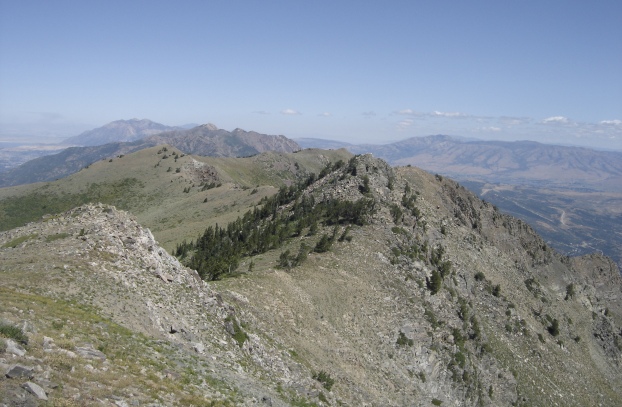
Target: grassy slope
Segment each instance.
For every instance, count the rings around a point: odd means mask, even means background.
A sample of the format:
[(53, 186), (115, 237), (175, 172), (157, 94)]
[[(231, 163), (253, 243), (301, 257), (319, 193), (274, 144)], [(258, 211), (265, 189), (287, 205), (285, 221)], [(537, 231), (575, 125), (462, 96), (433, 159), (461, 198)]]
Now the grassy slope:
[[(142, 225), (150, 228), (163, 247), (170, 251), (183, 239), (193, 239), (212, 223), (226, 224), (256, 204), (262, 197), (273, 194), (279, 186), (286, 185), (311, 172), (317, 173), (330, 161), (347, 160), (351, 155), (344, 150), (327, 151), (323, 150), (304, 150), (294, 154), (274, 153), (270, 152), (247, 158), (219, 158), (188, 156), (172, 158), (176, 150), (169, 146), (166, 152), (159, 146), (111, 160), (102, 160), (81, 171), (66, 178), (49, 183), (35, 184), (0, 189), (0, 230), (7, 230), (37, 219), (46, 214), (58, 213), (87, 202), (100, 202), (110, 204), (133, 213)], [(214, 167), (219, 175), (222, 187), (202, 191), (199, 186), (201, 181), (196, 177), (194, 160)]]

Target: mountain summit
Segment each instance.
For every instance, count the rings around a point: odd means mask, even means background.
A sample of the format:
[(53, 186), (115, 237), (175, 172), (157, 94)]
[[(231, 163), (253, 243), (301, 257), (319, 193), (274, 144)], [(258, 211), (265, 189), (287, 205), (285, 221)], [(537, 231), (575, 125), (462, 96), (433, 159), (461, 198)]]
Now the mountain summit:
[(167, 126), (147, 119), (138, 119), (134, 118), (129, 120), (117, 120), (95, 129), (83, 132), (79, 135), (64, 140), (63, 144), (82, 146), (96, 146), (116, 142), (131, 142), (162, 132), (176, 129), (176, 127)]

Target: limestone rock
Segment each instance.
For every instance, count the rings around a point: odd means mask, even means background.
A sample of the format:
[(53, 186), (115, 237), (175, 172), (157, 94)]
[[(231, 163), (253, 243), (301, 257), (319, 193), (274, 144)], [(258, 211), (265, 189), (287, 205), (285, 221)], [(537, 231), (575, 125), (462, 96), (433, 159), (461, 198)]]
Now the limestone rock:
[(42, 387), (35, 383), (28, 381), (21, 386), (39, 399), (42, 400), (48, 400), (47, 394), (46, 393)]
[(26, 350), (16, 342), (11, 339), (7, 339), (6, 342), (6, 352), (20, 357), (25, 355), (26, 354)]
[(106, 360), (106, 355), (102, 352), (93, 348), (92, 345), (90, 346), (80, 347), (76, 347), (76, 353), (81, 356), (88, 359), (95, 359)]

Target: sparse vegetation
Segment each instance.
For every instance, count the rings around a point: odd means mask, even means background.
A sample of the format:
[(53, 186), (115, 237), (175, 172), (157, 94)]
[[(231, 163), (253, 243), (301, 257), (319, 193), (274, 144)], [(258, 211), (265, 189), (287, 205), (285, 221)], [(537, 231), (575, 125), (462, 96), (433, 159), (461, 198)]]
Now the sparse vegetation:
[(230, 323), (232, 327), (233, 331), (232, 336), (237, 343), (240, 348), (242, 347), (245, 342), (248, 338), (247, 333), (240, 326), (236, 318), (231, 316), (229, 316), (225, 319), (225, 323)]
[(21, 328), (5, 322), (0, 322), (0, 336), (7, 338), (12, 339), (23, 344), (28, 344), (28, 339), (27, 335), (23, 332)]
[(6, 243), (1, 247), (5, 248), (14, 248), (27, 241), (33, 239), (34, 239), (38, 236), (35, 234), (29, 234), (31, 235), (26, 235), (15, 238), (12, 240)]
[(403, 332), (400, 331), (396, 344), (400, 346), (404, 346), (409, 345), (407, 346), (412, 346), (414, 345), (414, 341), (406, 336)]

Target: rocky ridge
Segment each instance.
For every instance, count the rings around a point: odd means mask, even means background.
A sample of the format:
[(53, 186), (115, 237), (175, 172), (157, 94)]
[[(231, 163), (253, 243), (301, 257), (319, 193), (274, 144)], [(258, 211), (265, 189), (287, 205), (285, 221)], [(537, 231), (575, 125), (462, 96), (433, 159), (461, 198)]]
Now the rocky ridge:
[[(279, 377), (285, 383), (290, 383), (294, 376), (289, 373), (304, 370), (290, 360), (282, 361), (279, 350), (267, 344), (255, 335), (247, 335), (243, 341), (233, 338), (241, 330), (236, 309), (227, 303), (191, 270), (184, 267), (158, 245), (150, 231), (141, 227), (130, 214), (105, 205), (88, 205), (2, 234), (0, 245), (4, 245), (2, 273), (8, 275), (9, 269), (22, 268), (20, 275), (12, 275), (6, 279), (26, 280), (44, 278), (47, 283), (30, 288), (41, 296), (88, 305), (102, 315), (132, 331), (164, 342), (181, 354), (188, 354), (201, 361), (191, 369), (200, 368), (200, 375), (215, 375), (230, 386), (230, 394), (221, 394), (204, 381), (191, 391), (201, 391), (204, 400), (232, 399), (236, 405), (253, 405), (258, 403), (257, 394), (268, 400), (275, 399), (273, 405), (279, 405), (273, 390), (261, 383), (255, 370)], [(173, 405), (179, 402), (177, 398), (149, 399), (148, 394), (119, 396), (110, 402), (115, 403), (136, 398), (149, 405)], [(39, 374), (28, 373), (40, 384), (55, 378), (56, 372), (47, 365), (44, 358), (37, 363)], [(82, 400), (89, 391), (86, 385), (81, 392), (73, 393), (71, 388), (60, 390), (48, 387), (47, 391), (55, 397)], [(41, 337), (35, 334), (32, 338), (44, 351), (57, 349), (54, 343), (65, 338)], [(74, 358), (84, 349), (93, 348), (93, 344), (78, 346), (84, 339), (76, 338), (68, 350), (58, 349)], [(6, 311), (1, 317), (13, 322), (37, 327), (38, 323)], [(7, 368), (7, 362), (30, 362), (9, 346), (8, 352), (13, 358), (3, 360), (2, 368)], [(116, 361), (107, 359), (105, 352), (94, 353), (112, 365)], [(255, 366), (251, 373), (245, 367), (251, 361)], [(27, 266), (34, 259), (38, 259), (37, 267)], [(305, 379), (297, 378), (295, 383), (305, 383)], [(104, 398), (95, 401), (108, 405)], [(181, 367), (190, 369), (185, 361)], [(11, 243), (25, 238), (22, 243)]]

